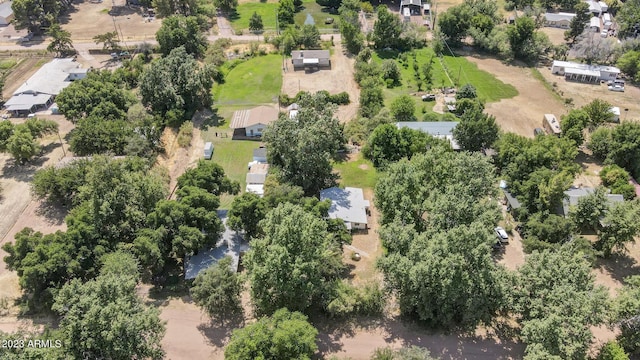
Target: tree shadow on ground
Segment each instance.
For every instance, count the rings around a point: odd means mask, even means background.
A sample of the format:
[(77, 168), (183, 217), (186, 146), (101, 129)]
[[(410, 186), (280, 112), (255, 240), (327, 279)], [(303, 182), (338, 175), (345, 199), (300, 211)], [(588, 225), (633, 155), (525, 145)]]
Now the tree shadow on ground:
[(30, 161), (23, 164), (19, 163), (14, 159), (7, 160), (4, 165), (2, 172), (4, 178), (10, 178), (22, 182), (31, 182), (33, 177), (34, 173), (44, 165), (50, 158), (46, 156), (38, 156)]
[(70, 208), (59, 203), (56, 203), (41, 201), (38, 206), (35, 212), (38, 216), (44, 217), (47, 221), (47, 223), (53, 226), (59, 226), (63, 224), (65, 218), (69, 212)]
[(626, 253), (614, 253), (608, 259), (598, 258), (594, 267), (600, 268), (610, 273), (611, 277), (619, 282), (623, 282), (626, 277), (639, 274), (640, 272), (640, 265), (633, 257)]
[(216, 320), (212, 319), (207, 323), (202, 323), (197, 326), (198, 330), (207, 338), (210, 345), (220, 348), (223, 348), (228, 342), (234, 329), (245, 327), (245, 323), (243, 314), (237, 314), (237, 315), (226, 317), (224, 319)]

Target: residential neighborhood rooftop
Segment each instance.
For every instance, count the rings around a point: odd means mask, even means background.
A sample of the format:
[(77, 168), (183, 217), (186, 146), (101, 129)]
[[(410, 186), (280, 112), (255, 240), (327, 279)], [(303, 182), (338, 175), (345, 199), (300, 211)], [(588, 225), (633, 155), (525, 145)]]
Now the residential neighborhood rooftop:
[[(564, 192), (565, 198), (563, 201), (563, 212), (566, 217), (569, 213), (570, 208), (577, 205), (580, 198), (591, 194), (595, 192), (595, 188), (585, 187), (579, 188), (574, 187)], [(610, 204), (624, 201), (624, 197), (619, 194), (607, 194), (607, 198)]]
[(439, 122), (397, 122), (395, 126), (399, 129), (405, 128), (409, 128), (414, 130), (418, 130), (429, 134), (434, 137), (445, 139), (449, 140), (452, 146), (452, 148), (457, 150), (461, 148), (455, 140), (453, 136), (453, 129), (457, 126), (458, 122), (452, 121), (441, 121)]
[(245, 128), (253, 125), (262, 124), (266, 125), (276, 120), (279, 116), (279, 112), (277, 108), (270, 106), (263, 105), (251, 109), (239, 110), (234, 113), (232, 120), (230, 124), (230, 128), (235, 129)]
[(343, 189), (336, 187), (325, 189), (320, 191), (320, 199), (323, 200), (327, 199), (331, 200), (331, 206), (329, 210), (329, 217), (342, 219), (344, 222), (367, 224), (367, 215), (366, 210), (370, 205), (369, 201), (364, 199), (363, 191), (361, 188), (347, 187)]

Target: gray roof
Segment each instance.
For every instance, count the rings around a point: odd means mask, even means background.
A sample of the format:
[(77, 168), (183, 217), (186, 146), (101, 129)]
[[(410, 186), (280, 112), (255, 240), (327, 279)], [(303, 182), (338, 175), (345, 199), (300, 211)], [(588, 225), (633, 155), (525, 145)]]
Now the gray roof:
[(9, 111), (18, 111), (22, 110), (24, 111), (31, 110), (33, 106), (44, 105), (51, 99), (52, 95), (46, 94), (22, 94), (18, 95), (15, 95), (5, 102), (4, 107)]
[(453, 149), (460, 149), (458, 144), (453, 137), (453, 129), (457, 126), (458, 122), (452, 121), (446, 122), (448, 121), (436, 122), (397, 122), (396, 125), (397, 129), (408, 128), (424, 132), (429, 134), (434, 137), (445, 139), (449, 140), (451, 144)]
[(247, 173), (246, 176), (246, 183), (249, 184), (264, 184), (266, 179), (266, 173)]
[(516, 197), (511, 194), (507, 189), (503, 189), (504, 194), (507, 201), (512, 210), (520, 208), (521, 206), (520, 202), (518, 201)]
[(244, 128), (259, 124), (267, 125), (278, 119), (279, 114), (279, 110), (272, 106), (261, 105), (251, 109), (248, 109), (235, 111), (229, 127), (233, 129)]
[(240, 253), (248, 250), (249, 245), (244, 240), (240, 234), (226, 227), (227, 214), (227, 210), (217, 210), (218, 217), (225, 223), (225, 230), (220, 239), (214, 247), (201, 249), (198, 254), (186, 258), (184, 267), (185, 279), (194, 279), (198, 274), (226, 256), (230, 256), (232, 259), (231, 269), (236, 272), (238, 269)]
[(44, 65), (35, 73), (22, 85), (14, 92), (14, 95), (39, 93), (43, 94), (58, 95), (63, 88), (67, 87), (71, 82), (67, 80), (70, 73), (86, 72), (88, 69), (81, 69), (79, 64), (72, 58), (65, 58), (63, 59), (54, 59), (50, 62)]
[[(580, 198), (586, 196), (595, 192), (594, 188), (585, 187), (583, 188), (572, 188), (564, 192), (565, 198), (563, 201), (563, 212), (566, 217), (569, 213), (570, 208), (577, 205)], [(610, 204), (618, 202), (623, 202), (624, 200), (623, 196), (619, 194), (606, 194), (607, 198)]]
[(331, 200), (331, 206), (329, 210), (329, 217), (342, 219), (344, 222), (366, 224), (367, 220), (366, 208), (370, 205), (369, 201), (364, 199), (363, 190), (360, 188), (347, 187), (343, 189), (336, 187), (325, 189), (320, 191), (320, 199), (323, 200), (327, 199)]
[(5, 18), (5, 19), (9, 17), (13, 14), (12, 6), (12, 2), (11, 1), (7, 1), (0, 4), (0, 17)]
[(329, 50), (296, 50), (291, 52), (292, 58), (293, 59), (328, 59), (330, 58), (330, 54)]
[(559, 13), (545, 13), (545, 20), (548, 21), (571, 21), (576, 15), (577, 14), (571, 13), (565, 13), (561, 12)]
[(254, 149), (253, 152), (253, 156), (254, 158), (258, 157), (262, 158), (266, 158), (267, 154), (267, 149), (264, 147), (259, 147), (261, 148)]

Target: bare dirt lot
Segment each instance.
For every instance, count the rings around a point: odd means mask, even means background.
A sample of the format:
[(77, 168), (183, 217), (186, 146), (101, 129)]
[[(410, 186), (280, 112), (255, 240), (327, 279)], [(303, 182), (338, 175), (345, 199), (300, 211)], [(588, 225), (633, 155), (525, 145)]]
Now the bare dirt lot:
[(533, 129), (541, 127), (544, 113), (552, 113), (559, 117), (567, 111), (563, 104), (555, 97), (551, 93), (540, 81), (533, 77), (531, 71), (528, 67), (505, 64), (496, 59), (471, 56), (466, 56), (468, 60), (477, 64), (479, 69), (489, 72), (505, 83), (513, 85), (520, 94), (510, 99), (504, 99), (498, 102), (487, 104), (486, 112), (496, 117), (496, 121), (504, 132), (512, 132), (529, 137), (533, 137)]
[(121, 10), (112, 17), (109, 13), (113, 5), (112, 1), (105, 1), (101, 3), (92, 3), (88, 1), (76, 0), (72, 9), (66, 15), (61, 17), (60, 21), (64, 29), (70, 32), (73, 41), (91, 41), (94, 36), (117, 30), (126, 45), (127, 40), (131, 41), (136, 40), (151, 40), (155, 39), (155, 33), (159, 28), (162, 21), (157, 19), (150, 22), (146, 21), (142, 15), (142, 11), (140, 7), (122, 7), (124, 0), (116, 0), (115, 4), (120, 6)]
[[(613, 106), (619, 107), (621, 111), (621, 121), (630, 120), (640, 120), (640, 89), (627, 83), (624, 92), (617, 92), (609, 91), (606, 84), (588, 84), (576, 82), (566, 81), (563, 76), (552, 74), (550, 68), (539, 68), (540, 72), (549, 83), (556, 84), (558, 90), (564, 98), (572, 98), (576, 108), (585, 105), (597, 98), (607, 101)], [(628, 112), (624, 111), (628, 108)]]
[(345, 91), (349, 94), (351, 103), (348, 105), (340, 106), (335, 116), (342, 122), (347, 122), (351, 120), (356, 116), (359, 102), (360, 91), (354, 79), (353, 73), (354, 59), (346, 55), (340, 42), (336, 41), (333, 55), (331, 57), (331, 69), (323, 69), (313, 72), (308, 72), (301, 70), (294, 71), (291, 63), (289, 61), (287, 69), (284, 73), (283, 78), (282, 92), (290, 96), (294, 96), (300, 91), (317, 92), (315, 91), (325, 90), (332, 94), (336, 94)]
[(539, 29), (539, 30), (547, 35), (553, 45), (558, 45), (565, 44), (564, 35), (565, 29), (556, 28), (550, 27), (543, 27)]

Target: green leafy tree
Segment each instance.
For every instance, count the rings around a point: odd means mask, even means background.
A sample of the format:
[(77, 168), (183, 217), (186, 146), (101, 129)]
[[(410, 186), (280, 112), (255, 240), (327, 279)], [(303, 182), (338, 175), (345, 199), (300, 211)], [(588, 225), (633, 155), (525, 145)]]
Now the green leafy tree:
[(530, 253), (536, 250), (543, 250), (549, 248), (554, 248), (570, 240), (575, 228), (573, 222), (562, 216), (552, 214), (548, 214), (539, 212), (531, 215), (526, 223), (526, 235), (523, 243), (525, 252)]
[(636, 78), (639, 70), (640, 70), (640, 51), (631, 50), (626, 52), (621, 56), (617, 59), (616, 65), (620, 68), (622, 72), (628, 75), (633, 78)]
[(238, 1), (236, 0), (214, 0), (213, 3), (216, 7), (224, 12), (229, 13), (234, 11), (238, 5)]
[(568, 138), (572, 140), (579, 146), (584, 143), (584, 137), (583, 132), (585, 128), (589, 122), (589, 116), (586, 112), (581, 109), (573, 109), (567, 114), (562, 116), (560, 124), (562, 132), (562, 136)]
[(73, 47), (71, 39), (71, 34), (67, 31), (61, 28), (61, 27), (58, 23), (54, 23), (48, 29), (47, 33), (52, 39), (51, 43), (47, 47), (47, 51), (55, 53), (60, 56), (64, 56), (75, 53), (75, 49)]
[(483, 149), (490, 148), (497, 140), (499, 136), (499, 129), (494, 116), (483, 113), (479, 108), (473, 110), (464, 112), (460, 118), (460, 122), (456, 126), (453, 131), (454, 137), (462, 149), (469, 151), (479, 151)]
[(249, 28), (251, 31), (258, 32), (263, 30), (264, 28), (262, 17), (256, 12), (254, 11), (249, 21)]
[(361, 116), (368, 118), (373, 118), (379, 113), (383, 106), (382, 105), (384, 102), (384, 97), (382, 89), (378, 86), (369, 83), (362, 87), (359, 101), (360, 105), (359, 109)]
[(467, 99), (476, 99), (477, 97), (477, 91), (475, 87), (471, 84), (465, 84), (457, 91), (456, 96), (456, 100)]
[(618, 34), (622, 38), (632, 37), (637, 34), (637, 26), (640, 22), (640, 1), (637, 0), (625, 1), (616, 15), (616, 20), (619, 24)]
[(508, 26), (506, 32), (509, 44), (514, 57), (523, 60), (533, 60), (541, 54), (544, 53), (545, 48), (550, 45), (548, 38), (542, 33), (535, 32), (536, 27), (533, 19), (529, 17), (518, 17), (514, 24)]
[(253, 240), (252, 246), (244, 260), (251, 286), (251, 293), (254, 304), (259, 313), (266, 314), (272, 313), (283, 306), (293, 310), (306, 311), (321, 298), (332, 282), (339, 274), (343, 266), (341, 262), (341, 250), (336, 243), (332, 243), (328, 235), (326, 223), (298, 206), (290, 204), (283, 204), (270, 212), (261, 224), (264, 233), (264, 237)]
[(118, 32), (114, 31), (112, 32), (108, 32), (94, 36), (93, 39), (97, 45), (103, 43), (103, 50), (116, 51), (120, 49)]
[(269, 147), (268, 157), (270, 163), (279, 169), (279, 179), (302, 187), (307, 195), (317, 195), (321, 189), (331, 186), (335, 180), (335, 176), (332, 171), (331, 161), (335, 156), (337, 151), (343, 147), (345, 141), (341, 125), (334, 116), (335, 106), (328, 103), (326, 97), (320, 93), (313, 96), (309, 95), (299, 99), (298, 103), (302, 107), (295, 119), (291, 119), (287, 116), (283, 116), (268, 126), (264, 133), (263, 138)]
[(391, 112), (394, 118), (398, 121), (415, 121), (415, 115), (414, 117), (415, 109), (415, 103), (414, 99), (407, 95), (401, 95), (393, 100), (391, 104)]
[(201, 273), (195, 278), (193, 286), (191, 289), (191, 294), (196, 304), (204, 309), (211, 318), (223, 320), (228, 317), (242, 314), (242, 309), (240, 295), (242, 288), (242, 283), (237, 273), (231, 269), (232, 259), (229, 257), (225, 257)]
[(382, 77), (385, 81), (390, 80), (394, 84), (400, 84), (401, 80), (401, 73), (398, 65), (394, 59), (388, 59), (383, 62), (381, 69), (382, 71)]
[(79, 156), (85, 156), (97, 154), (110, 153), (117, 155), (124, 155), (127, 140), (135, 135), (134, 129), (124, 120), (113, 120), (115, 121), (102, 120), (95, 116), (84, 118), (77, 122), (76, 127), (71, 134), (71, 138), (69, 142), (70, 150), (75, 154)]
[(298, 41), (305, 49), (311, 49), (319, 47), (320, 39), (320, 34), (317, 27), (314, 25), (304, 24), (300, 30), (300, 35)]
[(12, 2), (11, 7), (14, 14), (14, 20), (17, 28), (21, 29), (25, 28), (36, 33), (40, 33), (42, 29), (51, 26), (53, 21), (58, 18), (61, 11), (67, 4), (60, 1), (38, 0), (18, 0)]
[(598, 240), (595, 244), (596, 249), (603, 251), (604, 257), (608, 257), (616, 250), (621, 251), (626, 250), (626, 245), (635, 241), (635, 237), (640, 235), (640, 222), (637, 220), (640, 219), (640, 202), (636, 200), (616, 203), (609, 208), (602, 220), (602, 226), (599, 235)]
[(388, 47), (396, 49), (399, 47), (402, 30), (402, 24), (400, 18), (394, 13), (390, 12), (386, 6), (379, 6), (377, 9), (377, 19), (374, 25), (372, 38), (376, 49), (383, 49)]
[(545, 359), (581, 359), (586, 357), (593, 336), (589, 327), (600, 325), (605, 321), (606, 307), (608, 297), (606, 289), (601, 286), (595, 286), (590, 264), (583, 258), (583, 254), (566, 246), (556, 251), (535, 252), (527, 257), (525, 264), (520, 267), (514, 284), (513, 303), (514, 310), (519, 316), (519, 321), (522, 327), (522, 339), (527, 345), (525, 358), (538, 358), (543, 354)]
[(575, 42), (577, 37), (581, 35), (584, 31), (589, 22), (591, 15), (588, 4), (583, 2), (580, 2), (575, 5), (574, 9), (576, 16), (572, 18), (569, 29), (565, 33), (564, 37), (566, 41)]
[(593, 153), (597, 157), (603, 160), (607, 159), (609, 153), (612, 148), (612, 133), (611, 129), (604, 127), (600, 127), (591, 134), (589, 142), (587, 146)]
[(9, 138), (6, 145), (7, 150), (18, 163), (23, 164), (29, 161), (40, 152), (41, 148), (37, 141), (31, 133), (28, 128), (22, 127), (16, 127), (13, 133)]
[(635, 355), (640, 354), (640, 323), (637, 321), (640, 314), (640, 276), (630, 276), (624, 279), (624, 286), (619, 291), (614, 303), (614, 311), (613, 320), (617, 323), (620, 330), (617, 340), (624, 349), (631, 354)]
[(404, 347), (399, 349), (385, 348), (379, 348), (375, 350), (371, 359), (372, 360), (435, 360), (436, 358), (432, 357), (428, 349), (415, 346), (411, 346), (409, 347)]
[(612, 106), (607, 102), (603, 100), (599, 99), (594, 99), (593, 101), (583, 107), (582, 110), (588, 115), (589, 119), (588, 125), (591, 130), (595, 129), (599, 126), (612, 120), (614, 115), (611, 111)]
[(633, 185), (629, 183), (630, 175), (627, 171), (617, 165), (606, 165), (600, 172), (600, 177), (604, 186), (609, 187), (613, 194), (622, 194), (625, 200), (630, 200), (636, 197), (635, 189)]
[(227, 225), (236, 231), (244, 231), (247, 238), (250, 239), (254, 238), (259, 232), (259, 222), (266, 216), (266, 210), (263, 203), (258, 195), (251, 193), (245, 193), (234, 198), (228, 216)]
[(243, 328), (237, 329), (232, 333), (231, 339), (225, 349), (225, 359), (232, 360), (275, 359), (294, 359), (309, 360), (317, 350), (316, 340), (318, 332), (308, 321), (306, 316), (298, 312), (290, 312), (286, 309), (280, 309), (270, 317), (264, 317), (254, 323)]
[(605, 187), (598, 187), (594, 192), (579, 199), (575, 207), (570, 209), (570, 217), (576, 227), (580, 229), (589, 228), (593, 230), (599, 229), (600, 225), (600, 221), (605, 214), (608, 208), (607, 192)]
[(279, 0), (278, 5), (278, 10), (277, 17), (279, 24), (281, 28), (285, 28), (287, 25), (294, 24), (295, 7), (293, 1), (294, 0)]
[(211, 194), (218, 196), (224, 193), (232, 194), (236, 194), (240, 191), (239, 183), (229, 179), (225, 176), (224, 169), (219, 165), (214, 162), (202, 160), (200, 160), (196, 167), (188, 170), (178, 178), (178, 183), (179, 187), (196, 187), (205, 190)]
[(214, 81), (215, 68), (211, 65), (200, 66), (193, 56), (189, 55), (184, 47), (175, 48), (168, 56), (154, 62), (142, 73), (140, 81), (140, 92), (142, 104), (151, 108), (153, 112), (168, 119), (167, 123), (172, 126), (179, 126), (186, 118), (190, 118), (196, 110), (209, 106), (211, 102), (209, 93)]
[[(160, 344), (166, 328), (159, 317), (159, 310), (144, 305), (135, 292), (136, 277), (119, 273), (106, 272), (97, 278), (84, 283), (79, 279), (75, 279), (64, 286), (56, 296), (53, 310), (61, 315), (60, 329), (65, 338), (65, 349), (70, 355), (80, 358), (88, 356), (95, 358), (142, 358), (159, 359), (165, 356)], [(105, 324), (110, 324), (105, 329)]]
[(361, 32), (359, 14), (359, 0), (344, 0), (339, 8), (340, 20), (340, 30), (342, 37), (342, 39), (348, 51), (352, 54), (358, 54), (364, 46), (364, 36)]
[(615, 341), (610, 341), (602, 346), (598, 355), (597, 360), (629, 360), (629, 357), (621, 346)]
[(173, 15), (164, 19), (160, 28), (156, 33), (156, 39), (159, 45), (161, 53), (166, 56), (170, 54), (175, 48), (184, 47), (184, 51), (188, 54), (192, 55), (197, 58), (205, 53), (207, 41), (203, 34), (197, 17), (193, 16), (184, 17), (186, 16)]
[(471, 25), (471, 21), (473, 16), (473, 9), (466, 3), (464, 3), (450, 8), (438, 16), (438, 25), (441, 33), (447, 41), (450, 41), (455, 44), (459, 43), (466, 35)]

